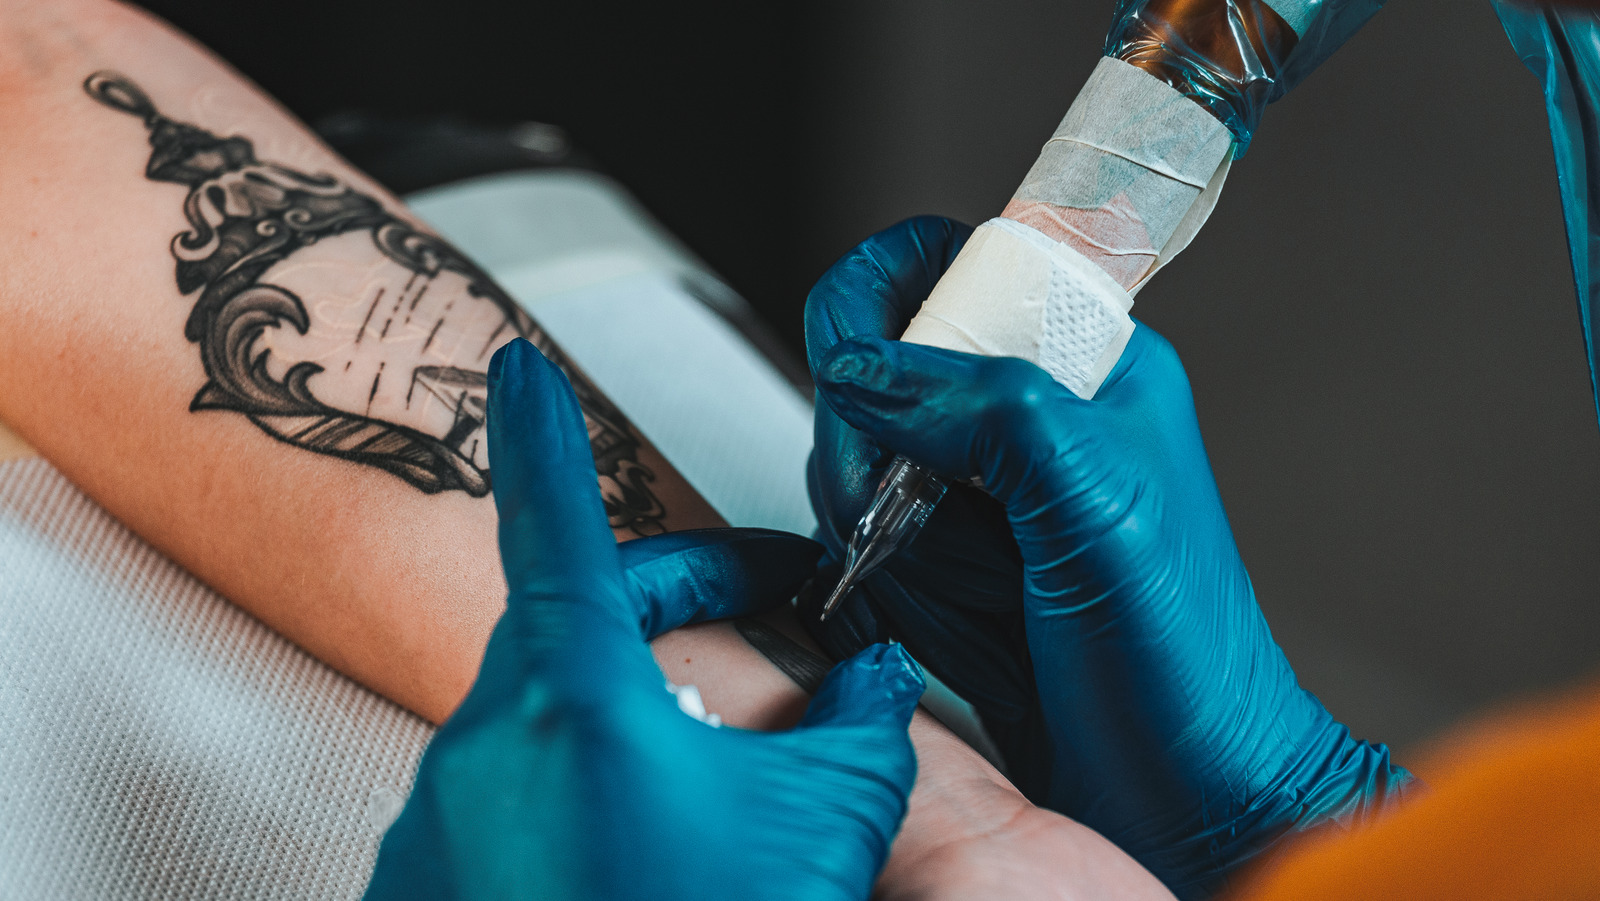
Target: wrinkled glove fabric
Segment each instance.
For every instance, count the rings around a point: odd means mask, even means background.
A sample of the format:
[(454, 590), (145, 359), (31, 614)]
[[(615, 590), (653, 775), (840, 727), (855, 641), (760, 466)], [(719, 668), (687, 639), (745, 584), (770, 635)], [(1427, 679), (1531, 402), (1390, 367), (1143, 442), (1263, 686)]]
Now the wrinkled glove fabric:
[(1600, 191), (1596, 191), (1597, 165), (1600, 161), (1600, 11), (1567, 8), (1545, 8), (1499, 0), (1494, 4), (1506, 33), (1519, 57), (1540, 81), (1548, 114), (1579, 307), (1580, 321), (1591, 370), (1591, 384), (1600, 414), (1600, 334), (1592, 314), (1592, 300), (1600, 274), (1600, 236), (1595, 229), (1600, 220)]
[(582, 415), (563, 374), (520, 339), (498, 352), (490, 368), (489, 441), (509, 599), (491, 637), (477, 681), (459, 710), (442, 726), (422, 760), (411, 799), (385, 838), (367, 898), (457, 899), (520, 897), (548, 899), (859, 899), (867, 897), (903, 817), (916, 766), (906, 729), (923, 687), (922, 676), (901, 648), (875, 644), (833, 669), (795, 730), (768, 734), (710, 725), (684, 714), (645, 643), (660, 632), (692, 622), (747, 613), (782, 602), (810, 572), (819, 550), (808, 540), (758, 529), (675, 533), (616, 546), (601, 504)]
[(953, 480), (979, 479), (987, 496), (964, 488), (965, 509), (942, 503), (917, 542), (867, 583), (844, 624), (817, 629), (837, 653), (890, 634), (904, 641), (933, 672), (974, 703), (995, 735), (1015, 779), (1033, 800), (1087, 824), (1118, 843), (1183, 898), (1210, 897), (1240, 868), (1292, 833), (1330, 823), (1359, 824), (1399, 797), (1412, 779), (1379, 747), (1355, 740), (1297, 680), (1266, 624), (1233, 540), (1200, 438), (1187, 379), (1171, 345), (1141, 325), (1095, 400), (1082, 400), (1026, 360), (984, 357), (890, 341), (959, 245), (964, 230), (944, 219), (910, 220), (866, 241), (825, 276), (807, 303), (808, 348), (820, 396), (811, 488), (824, 542), (832, 551), (869, 496), (877, 465), (895, 451)]

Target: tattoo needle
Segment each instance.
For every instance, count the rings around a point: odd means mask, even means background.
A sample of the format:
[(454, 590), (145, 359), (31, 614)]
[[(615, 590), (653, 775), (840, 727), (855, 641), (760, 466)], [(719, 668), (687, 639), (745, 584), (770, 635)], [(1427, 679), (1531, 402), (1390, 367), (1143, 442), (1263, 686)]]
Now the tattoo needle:
[(910, 544), (947, 490), (947, 484), (927, 469), (901, 456), (896, 456), (879, 484), (874, 499), (852, 535), (847, 548), (843, 576), (822, 607), (820, 620), (827, 620), (854, 586), (880, 566), (892, 554)]

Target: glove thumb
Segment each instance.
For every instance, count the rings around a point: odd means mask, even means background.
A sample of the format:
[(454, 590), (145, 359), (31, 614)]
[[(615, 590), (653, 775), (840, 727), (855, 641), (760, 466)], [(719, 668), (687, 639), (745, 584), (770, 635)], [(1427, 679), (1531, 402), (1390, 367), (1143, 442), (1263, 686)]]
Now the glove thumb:
[(782, 828), (805, 840), (806, 861), (786, 876), (794, 890), (781, 893), (794, 897), (867, 897), (906, 814), (917, 767), (907, 728), (925, 685), (921, 672), (901, 646), (880, 644), (869, 647), (830, 670), (801, 722), (789, 732), (742, 734), (771, 754), (744, 782), (735, 781), (735, 789), (749, 792), (753, 809), (779, 813)]
[(912, 715), (926, 687), (921, 670), (900, 644), (875, 644), (835, 666), (827, 676), (795, 730), (841, 729), (868, 727), (904, 737)]
[(803, 719), (784, 738), (812, 762), (813, 788), (829, 785), (828, 794), (846, 809), (840, 812), (870, 829), (878, 838), (874, 873), (880, 866), (905, 814), (918, 767), (907, 729), (926, 684), (920, 669), (900, 644), (875, 644), (832, 668), (814, 697)]

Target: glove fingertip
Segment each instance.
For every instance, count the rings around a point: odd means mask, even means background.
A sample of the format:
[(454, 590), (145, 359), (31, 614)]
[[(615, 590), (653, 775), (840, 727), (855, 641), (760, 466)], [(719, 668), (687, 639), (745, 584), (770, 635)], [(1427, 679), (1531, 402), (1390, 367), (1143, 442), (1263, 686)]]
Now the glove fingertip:
[[(498, 486), (504, 474), (528, 468), (557, 471), (567, 476), (569, 470), (582, 470), (592, 466), (581, 410), (565, 374), (527, 339), (516, 338), (499, 348), (491, 359), (487, 377), (487, 416), (489, 455)], [(525, 459), (536, 447), (541, 453), (537, 467), (528, 466), (532, 461)]]
[(836, 666), (828, 675), (811, 704), (800, 726), (832, 726), (865, 725), (881, 726), (903, 734), (926, 687), (926, 682), (921, 670), (901, 644), (876, 644), (865, 649)]
[(909, 713), (920, 700), (927, 687), (926, 678), (921, 668), (902, 644), (895, 642), (865, 649), (853, 659), (863, 659), (871, 662), (861, 664), (882, 670), (884, 680), (890, 684), (892, 703)]

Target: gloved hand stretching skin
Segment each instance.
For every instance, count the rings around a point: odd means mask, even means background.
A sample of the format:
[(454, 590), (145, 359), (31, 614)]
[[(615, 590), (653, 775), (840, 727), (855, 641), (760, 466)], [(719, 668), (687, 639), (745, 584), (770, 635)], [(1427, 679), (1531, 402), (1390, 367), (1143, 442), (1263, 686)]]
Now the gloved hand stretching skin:
[(788, 597), (816, 560), (815, 544), (793, 536), (744, 530), (680, 533), (616, 546), (602, 507), (581, 411), (564, 376), (529, 344), (519, 339), (496, 353), (489, 374), (489, 441), (503, 560), (510, 589), (507, 610), (495, 627), (477, 681), (461, 707), (438, 732), (422, 762), (411, 800), (385, 839), (367, 898), (539, 898), (543, 899), (866, 898), (904, 815), (917, 766), (906, 730), (923, 687), (922, 676), (900, 647), (876, 645), (833, 669), (795, 730), (770, 734), (709, 726), (681, 712), (645, 642), (661, 631), (705, 619), (741, 614)]
[(838, 263), (812, 292), (807, 309), (808, 350), (821, 398), (811, 484), (824, 542), (836, 551), (840, 533), (852, 527), (876, 483), (875, 467), (896, 451), (950, 479), (980, 478), (991, 501), (966, 488), (940, 505), (917, 542), (865, 585), (870, 600), (821, 637), (835, 653), (894, 634), (933, 671), (977, 705), (1007, 754), (1014, 780), (1032, 799), (1098, 830), (1127, 851), (1185, 899), (1209, 896), (1236, 869), (1286, 836), (1331, 821), (1359, 823), (1399, 797), (1411, 776), (1389, 762), (1387, 749), (1354, 740), (1297, 681), (1257, 606), (1206, 460), (1186, 378), (1171, 345), (1141, 325), (1094, 401), (1083, 401), (1025, 360), (981, 357), (890, 341), (955, 254), (965, 229), (947, 220), (919, 218), (877, 235)]

